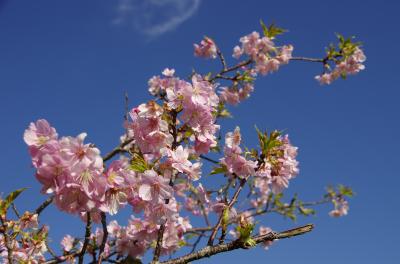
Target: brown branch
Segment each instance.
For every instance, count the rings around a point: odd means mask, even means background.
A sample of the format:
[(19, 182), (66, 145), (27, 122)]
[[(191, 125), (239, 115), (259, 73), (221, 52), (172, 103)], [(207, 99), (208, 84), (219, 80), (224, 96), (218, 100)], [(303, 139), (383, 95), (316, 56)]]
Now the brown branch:
[(112, 158), (113, 157), (117, 154), (125, 152), (124, 147), (126, 146), (133, 141), (133, 137), (132, 139), (128, 139), (119, 145), (119, 146), (115, 148), (103, 157), (103, 161), (105, 162)]
[(65, 262), (71, 259), (71, 258), (75, 258), (75, 257), (79, 256), (80, 252), (74, 252), (58, 257), (54, 258), (43, 263), (44, 264), (56, 264)]
[(103, 212), (101, 212), (101, 220), (103, 231), (103, 235), (101, 244), (99, 250), (99, 255), (98, 264), (99, 264), (102, 262), (103, 256), (102, 256), (104, 251), (108, 236), (107, 224), (106, 219), (106, 214)]
[(297, 61), (302, 61), (313, 62), (317, 62), (324, 63), (325, 61), (325, 59), (317, 58), (300, 57), (299, 57), (294, 57), (290, 58), (290, 60)]
[(10, 245), (10, 238), (7, 232), (7, 225), (6, 220), (4, 215), (4, 218), (0, 215), (1, 224), (2, 224), (0, 231), (3, 234), (4, 244), (7, 250), (7, 259), (9, 263), (13, 263), (13, 256), (12, 258), (13, 252), (12, 245)]
[(246, 60), (248, 61), (244, 61), (232, 67), (226, 69), (220, 72), (221, 75), (235, 70), (240, 69), (240, 68), (248, 65), (252, 63), (254, 61), (251, 59)]
[(163, 223), (162, 225), (161, 223), (160, 229), (158, 231), (157, 243), (156, 246), (153, 258), (152, 263), (158, 263), (160, 254), (161, 254), (161, 251), (163, 236), (165, 228), (165, 223)]
[(92, 222), (90, 212), (87, 212), (87, 222), (85, 230), (85, 237), (83, 245), (81, 250), (79, 254), (79, 262), (77, 263), (81, 264), (83, 263), (84, 257), (85, 254), (88, 246), (91, 233), (91, 224)]
[[(227, 210), (230, 210), (232, 206), (233, 206), (237, 199), (246, 182), (247, 182), (247, 179), (246, 178), (240, 180), (240, 184), (236, 191), (235, 192), (231, 200), (227, 206)], [(208, 241), (208, 245), (211, 246), (212, 246), (213, 242), (218, 231), (221, 226), (223, 221), (223, 217), (224, 213), (222, 212), (219, 218), (218, 222), (214, 227)]]
[(20, 215), (15, 205), (15, 203), (11, 203), (11, 206), (14, 213), (17, 217), (18, 218), (20, 218)]
[(205, 231), (201, 232), (198, 236), (198, 237), (192, 247), (192, 249), (190, 253), (193, 253), (196, 249), (197, 245), (199, 244), (201, 240), (204, 236)]
[(215, 164), (219, 164), (219, 162), (206, 156), (202, 155), (200, 155), (200, 159), (201, 158)]
[(35, 215), (36, 214), (39, 216), (43, 210), (47, 208), (53, 201), (54, 200), (54, 196), (52, 196), (50, 197), (44, 201), (41, 205), (39, 205), (35, 211)]
[[(283, 207), (278, 209), (279, 208), (269, 208), (270, 200), (268, 200), (267, 204), (263, 210), (257, 210), (250, 214), (245, 217), (246, 219), (249, 218), (262, 215), (268, 213), (279, 213), (279, 209), (286, 209), (290, 207), (290, 205), (287, 205)], [(204, 227), (200, 227), (188, 229), (185, 233), (193, 233), (198, 234), (203, 232), (212, 231), (214, 227), (210, 226), (206, 226)], [(330, 199), (322, 199), (322, 200), (311, 202), (305, 202), (300, 205), (304, 206), (314, 206), (323, 204), (331, 202), (330, 201)], [(228, 221), (227, 226), (231, 225), (235, 223), (235, 221)], [(255, 210), (257, 208), (250, 208), (246, 210), (245, 211)], [(297, 205), (296, 205), (296, 209), (297, 209), (301, 206)]]
[(219, 56), (221, 63), (223, 67), (223, 70), (221, 71), (223, 71), (227, 70), (227, 66), (226, 61), (220, 49), (218, 47), (217, 50), (217, 55)]
[(49, 245), (49, 242), (47, 238), (46, 238), (44, 242), (45, 242), (45, 247), (46, 245), (47, 250), (53, 258), (57, 259), (59, 258), (51, 248)]
[[(242, 248), (244, 249), (248, 249), (243, 242), (238, 240), (225, 244), (221, 244), (213, 246), (208, 246), (196, 252), (188, 254), (187, 255), (170, 260), (159, 263), (161, 264), (184, 264), (192, 261), (197, 260), (215, 255), (221, 253), (238, 249)], [(311, 224), (303, 226), (281, 232), (279, 233), (271, 232), (267, 234), (254, 236), (252, 238), (255, 242), (257, 244), (268, 241), (272, 241), (277, 239), (281, 239), (288, 238), (304, 234), (309, 232), (315, 227)]]
[[(177, 140), (178, 134), (177, 125), (177, 116), (179, 112), (175, 111), (177, 110), (172, 110), (171, 113), (171, 118), (170, 131), (173, 137), (173, 141), (172, 144), (171, 149), (174, 150), (178, 147), (179, 144)], [(164, 233), (167, 219), (163, 224), (160, 225), (160, 229), (158, 230), (158, 234), (156, 248), (155, 247), (152, 263), (158, 263), (159, 257), (161, 253), (161, 250)], [(169, 184), (172, 188), (174, 185), (174, 181), (175, 177), (174, 176), (174, 172), (173, 174), (172, 172), (171, 177)], [(166, 199), (165, 202), (167, 204), (169, 203), (169, 199)]]

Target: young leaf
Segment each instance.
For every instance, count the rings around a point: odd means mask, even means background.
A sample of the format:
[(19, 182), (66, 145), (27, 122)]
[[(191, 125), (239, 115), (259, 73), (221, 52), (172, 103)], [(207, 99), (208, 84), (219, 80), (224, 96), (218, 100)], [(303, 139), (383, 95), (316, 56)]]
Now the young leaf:
[(1, 200), (0, 205), (0, 215), (5, 215), (9, 207), (13, 202), (26, 188), (22, 188), (15, 191), (14, 191), (8, 195), (5, 199), (6, 200)]

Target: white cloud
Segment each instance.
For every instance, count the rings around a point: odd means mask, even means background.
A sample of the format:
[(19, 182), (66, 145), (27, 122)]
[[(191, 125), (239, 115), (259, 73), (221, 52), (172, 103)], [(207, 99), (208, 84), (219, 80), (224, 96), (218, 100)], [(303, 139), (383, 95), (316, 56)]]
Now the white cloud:
[(174, 29), (195, 14), (199, 7), (201, 0), (118, 0), (117, 15), (113, 22), (115, 24), (132, 23), (135, 29), (144, 34), (151, 37), (155, 37)]

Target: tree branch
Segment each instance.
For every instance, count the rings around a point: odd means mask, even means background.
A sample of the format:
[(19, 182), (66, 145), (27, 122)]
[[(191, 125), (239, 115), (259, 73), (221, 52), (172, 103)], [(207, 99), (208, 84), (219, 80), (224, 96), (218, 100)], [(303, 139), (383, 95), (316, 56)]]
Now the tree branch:
[(165, 223), (163, 223), (162, 225), (161, 223), (160, 229), (158, 231), (157, 243), (156, 246), (153, 258), (152, 263), (158, 263), (160, 254), (161, 254), (161, 251), (163, 236), (165, 228)]
[(7, 259), (9, 263), (13, 263), (13, 251), (12, 244), (10, 246), (10, 242), (13, 243), (10, 240), (10, 238), (7, 232), (7, 225), (5, 217), (4, 215), (4, 218), (0, 215), (1, 225), (2, 225), (0, 230), (1, 230), (2, 235), (3, 233), (4, 244), (7, 250)]
[(126, 146), (134, 140), (133, 137), (132, 139), (128, 139), (122, 143), (117, 147), (115, 148), (110, 152), (103, 157), (103, 161), (105, 162), (107, 161), (116, 155), (116, 154), (121, 153), (125, 151), (124, 148)]
[(316, 62), (324, 63), (325, 61), (325, 59), (317, 58), (300, 57), (293, 57), (291, 58), (290, 59), (290, 60), (297, 61), (301, 61)]
[[(161, 264), (184, 264), (192, 261), (197, 260), (215, 255), (221, 253), (234, 250), (241, 248), (248, 249), (241, 240), (237, 240), (226, 244), (221, 244), (213, 246), (208, 246), (196, 252), (188, 254), (187, 255), (170, 260), (159, 263)], [(311, 224), (303, 226), (281, 232), (279, 233), (271, 232), (267, 234), (254, 236), (252, 238), (255, 242), (257, 244), (268, 241), (272, 241), (278, 239), (290, 238), (295, 236), (302, 235), (311, 231), (315, 227)]]
[(39, 206), (35, 211), (35, 215), (36, 214), (39, 216), (43, 210), (47, 208), (52, 202), (54, 200), (54, 196), (52, 196), (47, 199), (40, 205)]
[(86, 252), (90, 237), (91, 233), (91, 221), (92, 223), (90, 212), (87, 212), (87, 222), (85, 230), (85, 237), (83, 245), (81, 250), (79, 254), (79, 262), (77, 263), (82, 264), (83, 262), (84, 256)]
[[(233, 196), (227, 207), (227, 211), (228, 209), (229, 211), (236, 201), (240, 193), (244, 186), (247, 181), (246, 179), (242, 179), (241, 178), (239, 187), (238, 187)], [(213, 229), (209, 239), (208, 241), (208, 245), (211, 246), (212, 246), (214, 239), (218, 231), (222, 224), (223, 218), (224, 213), (222, 212), (219, 218), (218, 222)], [(224, 210), (226, 210), (225, 208)]]
[(106, 214), (103, 212), (101, 212), (101, 220), (103, 231), (103, 235), (101, 244), (99, 250), (99, 255), (98, 264), (100, 264), (102, 261), (103, 257), (102, 255), (104, 251), (106, 243), (107, 243), (108, 234), (106, 218)]

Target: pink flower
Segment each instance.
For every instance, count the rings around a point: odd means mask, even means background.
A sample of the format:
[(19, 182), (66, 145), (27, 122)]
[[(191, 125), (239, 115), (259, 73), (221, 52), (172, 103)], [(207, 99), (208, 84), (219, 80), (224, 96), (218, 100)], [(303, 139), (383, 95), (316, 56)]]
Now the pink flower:
[(142, 178), (141, 184), (139, 188), (139, 197), (145, 201), (157, 201), (161, 200), (170, 199), (173, 195), (173, 188), (169, 184), (169, 180), (159, 175), (153, 170), (148, 170), (143, 173)]
[(164, 76), (169, 77), (173, 77), (174, 73), (175, 73), (175, 69), (173, 69), (165, 68), (162, 73)]
[(236, 175), (241, 178), (245, 178), (251, 175), (255, 175), (255, 168), (257, 167), (257, 163), (255, 161), (247, 160), (245, 157), (241, 156), (242, 151), (239, 145), (241, 141), (241, 136), (239, 127), (237, 127), (233, 133), (231, 132), (227, 133), (225, 139), (224, 158), (221, 159), (221, 164), (225, 165), (228, 171), (232, 175)]
[(28, 146), (32, 147), (30, 146), (40, 147), (52, 140), (57, 140), (58, 135), (55, 129), (56, 128), (51, 127), (47, 121), (43, 119), (39, 119), (34, 123), (30, 123), (29, 127), (24, 133), (24, 140)]
[(335, 210), (330, 211), (329, 214), (332, 217), (339, 217), (344, 216), (348, 214), (349, 206), (348, 202), (342, 197), (337, 197), (331, 201), (333, 202), (335, 208), (333, 209)]
[(189, 154), (189, 150), (185, 149), (181, 146), (180, 146), (174, 150), (168, 150), (168, 154), (170, 158), (170, 162), (172, 167), (179, 171), (179, 172), (187, 174), (190, 179), (194, 180), (198, 180), (200, 177), (201, 170), (200, 172), (201, 163), (197, 163), (193, 164), (188, 160)]
[(252, 33), (241, 38), (240, 37), (241, 47), (237, 46), (234, 49), (233, 58), (239, 58), (243, 53), (249, 56), (255, 64), (255, 73), (260, 73), (264, 75), (278, 70), (281, 64), (287, 64), (292, 56), (293, 46), (289, 45), (285, 45), (281, 47), (276, 47), (273, 41), (269, 38), (265, 36), (261, 38), (259, 32), (252, 32)]
[(289, 184), (289, 180), (297, 176), (299, 172), (298, 165), (298, 161), (296, 160), (297, 154), (297, 147), (291, 145), (288, 135), (278, 138), (283, 144), (277, 148), (277, 156), (272, 157), (274, 160), (272, 168), (271, 176), (272, 176), (271, 180), (272, 190), (275, 194), (282, 192), (283, 189), (287, 188)]
[(329, 84), (333, 81), (332, 74), (328, 73), (322, 73), (324, 74), (315, 76), (315, 79), (321, 83), (319, 84)]
[(217, 48), (213, 40), (207, 37), (203, 37), (205, 38), (199, 43), (201, 44), (194, 44), (194, 52), (195, 56), (199, 57), (210, 58), (215, 59), (217, 56)]
[(162, 108), (158, 104), (153, 101), (151, 101), (146, 104), (139, 105), (139, 107), (134, 109), (129, 113), (133, 122), (128, 124), (128, 129), (132, 131), (133, 137), (137, 146), (139, 147), (142, 153), (148, 155), (152, 155), (159, 158), (161, 149), (168, 146), (172, 143), (173, 139), (171, 135), (168, 130), (168, 123), (160, 118), (163, 112)]
[(21, 229), (32, 228), (37, 228), (38, 226), (38, 214), (33, 214), (27, 211), (20, 217), (20, 227)]
[(366, 57), (362, 50), (357, 46), (352, 55), (348, 56), (347, 58), (343, 59), (336, 63), (335, 67), (332, 71), (323, 73), (324, 74), (315, 76), (315, 79), (321, 83), (319, 84), (330, 84), (341, 76), (352, 75), (356, 74), (365, 69), (365, 65), (362, 64), (366, 61)]
[(64, 251), (69, 252), (73, 249), (74, 245), (75, 238), (71, 237), (73, 236), (67, 235), (65, 236), (64, 237), (61, 242), (61, 245)]
[(226, 103), (234, 105), (237, 105), (240, 101), (239, 96), (239, 92), (227, 87), (222, 87), (220, 93), (220, 101)]

